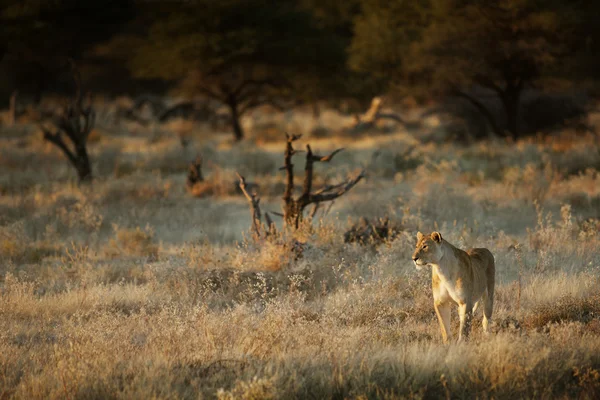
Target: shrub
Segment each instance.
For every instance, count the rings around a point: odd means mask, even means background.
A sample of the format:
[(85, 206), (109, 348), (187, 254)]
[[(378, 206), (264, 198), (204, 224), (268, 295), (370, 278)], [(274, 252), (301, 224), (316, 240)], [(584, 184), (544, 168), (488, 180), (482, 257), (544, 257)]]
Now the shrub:
[(158, 257), (158, 247), (155, 242), (154, 237), (154, 231), (148, 226), (143, 230), (138, 227), (131, 229), (120, 228), (117, 224), (113, 224), (114, 238), (110, 239), (106, 251), (109, 256), (116, 257), (122, 255), (130, 255), (147, 257), (154, 262)]

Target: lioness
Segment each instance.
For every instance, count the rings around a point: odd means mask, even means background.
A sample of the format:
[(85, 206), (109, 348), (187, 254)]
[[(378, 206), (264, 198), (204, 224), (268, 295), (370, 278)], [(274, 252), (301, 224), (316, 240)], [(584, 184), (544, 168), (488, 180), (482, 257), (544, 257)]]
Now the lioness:
[(451, 311), (451, 303), (457, 304), (460, 318), (460, 328), (458, 341), (468, 338), (472, 316), (481, 300), (484, 304), (483, 330), (487, 333), (492, 314), (494, 293), (495, 273), (495, 264), (493, 254), (487, 248), (476, 248), (465, 251), (458, 249), (443, 239), (439, 232), (434, 232), (429, 235), (424, 235), (418, 231), (416, 248), (412, 258), (416, 267), (419, 271), (425, 266), (432, 266), (432, 283), (434, 306), (439, 322), (444, 343), (448, 342), (452, 337), (450, 329)]

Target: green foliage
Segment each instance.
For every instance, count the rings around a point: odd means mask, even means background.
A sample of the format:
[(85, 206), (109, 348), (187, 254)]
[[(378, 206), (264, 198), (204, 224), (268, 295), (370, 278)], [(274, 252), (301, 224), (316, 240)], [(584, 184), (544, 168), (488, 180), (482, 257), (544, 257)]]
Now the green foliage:
[(387, 76), (396, 82), (423, 82), (431, 87), (445, 91), (450, 87), (477, 83), (487, 86), (520, 80), (532, 82), (551, 73), (561, 58), (568, 54), (569, 36), (576, 21), (574, 11), (567, 6), (535, 0), (468, 1), (460, 0), (437, 0), (412, 2), (404, 0), (363, 2), (362, 13), (355, 21), (355, 34), (352, 42), (350, 64), (354, 69)]
[(362, 4), (362, 13), (354, 19), (354, 36), (349, 50), (350, 54), (349, 63), (352, 69), (365, 73), (369, 73), (378, 78), (396, 82), (402, 79), (404, 66), (411, 47), (419, 39), (430, 18), (429, 0), (412, 1), (408, 0), (397, 0), (387, 1), (383, 0), (371, 1), (364, 0)]
[(520, 81), (528, 83), (548, 75), (561, 57), (567, 54), (565, 46), (568, 32), (565, 26), (569, 21), (562, 9), (549, 2), (543, 2), (536, 0), (511, 0), (491, 2), (478, 1), (468, 2), (457, 0), (434, 0), (433, 5), (433, 19), (417, 48), (412, 67), (418, 71), (426, 71), (431, 82), (442, 86), (461, 84), (478, 83), (490, 88), (495, 84), (516, 83)]
[(134, 75), (139, 77), (178, 80), (190, 69), (196, 69), (203, 73), (216, 76), (244, 68), (259, 67), (270, 72), (284, 70), (303, 71), (305, 67), (316, 66), (319, 62), (323, 68), (343, 64), (343, 45), (336, 37), (329, 40), (324, 29), (319, 29), (308, 12), (300, 9), (290, 3), (274, 5), (268, 2), (259, 0), (247, 1), (232, 0), (221, 2), (204, 1), (200, 6), (196, 2), (179, 6), (155, 21), (150, 27), (144, 41), (134, 37), (116, 38), (113, 42), (115, 49), (122, 49), (133, 43), (138, 44), (130, 59), (130, 66)]

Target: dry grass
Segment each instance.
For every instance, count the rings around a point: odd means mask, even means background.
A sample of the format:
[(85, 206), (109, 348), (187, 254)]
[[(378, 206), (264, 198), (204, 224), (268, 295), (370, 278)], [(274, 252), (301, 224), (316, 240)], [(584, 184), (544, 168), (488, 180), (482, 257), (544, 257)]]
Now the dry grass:
[[(443, 126), (423, 123), (420, 131), (410, 134), (402, 129), (383, 135), (309, 138), (316, 151), (347, 147), (329, 166), (318, 166), (318, 183), (334, 183), (362, 165), (369, 165), (368, 178), (303, 229), (256, 243), (248, 233), (250, 214), (245, 200), (235, 189), (236, 170), (258, 185), (263, 210), (278, 211), (282, 191), (281, 142), (233, 144), (192, 124), (156, 126), (151, 133), (131, 132), (127, 125), (106, 125), (90, 148), (97, 178), (92, 187), (77, 187), (67, 162), (25, 124), (0, 132), (0, 219), (0, 398), (204, 398), (237, 399), (299, 398), (598, 398), (600, 394), (600, 234), (594, 219), (600, 216), (599, 154), (593, 138), (564, 133), (555, 141), (536, 138), (516, 143), (488, 142), (463, 147), (443, 142), (425, 144), (405, 152), (422, 137), (443, 133)], [(417, 230), (440, 229), (448, 240), (459, 247), (486, 246), (497, 258), (497, 285), (493, 333), (484, 337), (477, 315), (472, 342), (443, 346), (431, 302), (430, 276), (416, 272), (410, 260)], [(362, 218), (386, 218), (404, 230), (375, 247), (344, 243), (343, 232)], [(186, 164), (200, 152), (204, 156), (211, 195), (196, 199), (185, 190)], [(327, 111), (319, 124), (334, 133), (346, 119)], [(279, 126), (313, 128), (298, 114), (277, 122)], [(270, 123), (264, 115), (254, 126), (266, 128)], [(184, 135), (191, 143), (183, 148), (177, 135)]]

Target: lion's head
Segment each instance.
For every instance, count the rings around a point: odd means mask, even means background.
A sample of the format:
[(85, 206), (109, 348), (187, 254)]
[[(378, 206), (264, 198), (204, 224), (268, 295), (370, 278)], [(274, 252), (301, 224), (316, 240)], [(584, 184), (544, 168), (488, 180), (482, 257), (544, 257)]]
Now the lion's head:
[(420, 231), (417, 234), (417, 239), (416, 248), (412, 256), (413, 261), (417, 270), (421, 270), (425, 265), (436, 264), (441, 260), (443, 253), (441, 243), (442, 245), (442, 235), (438, 232), (433, 232), (429, 235), (423, 235)]

